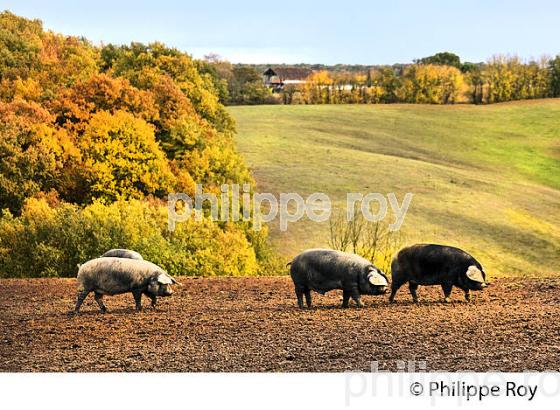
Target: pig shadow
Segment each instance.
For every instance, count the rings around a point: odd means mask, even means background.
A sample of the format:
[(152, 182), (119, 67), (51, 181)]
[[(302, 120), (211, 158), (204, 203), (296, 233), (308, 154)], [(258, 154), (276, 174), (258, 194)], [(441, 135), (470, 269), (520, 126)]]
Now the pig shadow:
[(104, 314), (99, 310), (81, 310), (78, 314), (73, 311), (69, 311), (61, 313), (57, 313), (51, 316), (58, 317), (74, 318), (85, 317), (102, 317), (114, 315), (140, 315), (150, 313), (156, 313), (160, 312), (162, 313), (166, 311), (162, 309), (144, 308), (142, 311), (138, 311), (134, 308), (126, 308), (121, 308), (108, 309)]
[[(458, 300), (453, 300), (447, 303), (443, 301), (435, 300), (426, 300), (415, 303), (411, 300), (409, 301), (403, 300), (390, 303), (391, 302), (372, 304), (367, 304), (363, 307), (359, 308), (355, 305), (351, 305), (345, 308), (340, 305), (335, 304), (333, 305), (315, 305), (310, 308), (306, 307), (301, 309), (296, 305), (290, 307), (290, 310), (294, 311), (331, 310), (361, 310), (390, 309), (394, 307), (400, 307), (404, 306), (411, 307), (434, 306), (460, 306), (474, 304), (473, 301), (469, 302)], [(285, 309), (278, 308), (277, 310), (283, 310)]]

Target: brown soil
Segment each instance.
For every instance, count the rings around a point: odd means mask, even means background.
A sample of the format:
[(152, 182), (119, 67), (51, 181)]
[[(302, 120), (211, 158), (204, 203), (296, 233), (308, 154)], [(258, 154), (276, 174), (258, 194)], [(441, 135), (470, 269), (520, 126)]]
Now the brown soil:
[(443, 304), (439, 287), (420, 287), (421, 304), (413, 306), (407, 287), (400, 288), (396, 304), (388, 305), (387, 296), (364, 296), (365, 308), (339, 309), (341, 293), (334, 291), (324, 296), (313, 294), (315, 306), (309, 310), (298, 310), (289, 277), (281, 278), (249, 278), (181, 279), (182, 285), (172, 298), (161, 299), (157, 312), (149, 308), (139, 314), (134, 312), (132, 294), (106, 298), (109, 314), (100, 314), (92, 296), (88, 297), (78, 317), (67, 314), (74, 304), (75, 281), (62, 279), (0, 280), (0, 371), (259, 371), (344, 371), (369, 370), (372, 361), (377, 361), (381, 369), (400, 370), (404, 361), (425, 361), (426, 370), (455, 371), (485, 371), (560, 370), (560, 280), (497, 280), (487, 291), (475, 295), (475, 300), (467, 304), (458, 290), (454, 291), (452, 304)]

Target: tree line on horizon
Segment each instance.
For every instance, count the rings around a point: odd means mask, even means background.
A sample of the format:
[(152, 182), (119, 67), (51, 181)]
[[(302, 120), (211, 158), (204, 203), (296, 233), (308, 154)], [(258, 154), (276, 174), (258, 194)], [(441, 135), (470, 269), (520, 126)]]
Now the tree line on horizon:
[(415, 60), (413, 64), (396, 64), (392, 66), (364, 66), (340, 65), (332, 66), (300, 64), (286, 67), (310, 68), (314, 70), (303, 85), (285, 85), (280, 92), (274, 93), (265, 86), (262, 79), (263, 65), (230, 64), (216, 56), (210, 56), (201, 63), (222, 89), (221, 98), (224, 104), (236, 105), (259, 104), (305, 104), (402, 103), (443, 104), (465, 103), (488, 104), (518, 100), (560, 97), (560, 54), (554, 58), (545, 57), (525, 62), (515, 56), (496, 55), (484, 63), (462, 62), (459, 56), (448, 51)]

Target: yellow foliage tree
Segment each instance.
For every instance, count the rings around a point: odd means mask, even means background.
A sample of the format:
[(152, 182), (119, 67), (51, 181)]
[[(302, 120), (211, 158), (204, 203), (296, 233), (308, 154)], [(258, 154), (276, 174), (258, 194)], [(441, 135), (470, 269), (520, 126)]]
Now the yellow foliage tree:
[(86, 126), (83, 134), (79, 141), (79, 147), (83, 156), (83, 167), (85, 179), (90, 189), (87, 199), (102, 198), (113, 200), (119, 197), (130, 198), (139, 198), (150, 194), (161, 196), (173, 190), (175, 179), (170, 170), (166, 157), (155, 139), (153, 126), (127, 112), (119, 111), (112, 113), (100, 111), (94, 115)]
[(331, 102), (330, 98), (333, 81), (328, 71), (323, 70), (312, 73), (307, 79), (303, 87), (302, 86), (303, 97), (308, 104), (325, 104)]
[(399, 96), (403, 101), (411, 103), (444, 104), (460, 102), (464, 100), (465, 84), (462, 73), (455, 67), (435, 65), (430, 64), (426, 65), (421, 64), (409, 67), (404, 74), (404, 79), (398, 93)]

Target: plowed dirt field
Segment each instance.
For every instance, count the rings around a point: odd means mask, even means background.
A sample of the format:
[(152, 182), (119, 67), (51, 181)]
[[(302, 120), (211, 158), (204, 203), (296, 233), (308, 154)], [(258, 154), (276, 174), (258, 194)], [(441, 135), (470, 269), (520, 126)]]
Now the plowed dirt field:
[(313, 309), (298, 310), (290, 277), (244, 278), (180, 279), (182, 284), (171, 298), (161, 299), (155, 312), (144, 299), (145, 311), (135, 313), (132, 294), (106, 298), (108, 314), (100, 314), (92, 296), (88, 297), (79, 316), (69, 315), (75, 300), (75, 281), (70, 279), (27, 279), (0, 280), (0, 371), (19, 372), (55, 371), (86, 372), (122, 371), (229, 372), (265, 372), (368, 371), (374, 361), (382, 369), (400, 370), (403, 362), (429, 370), (452, 371), (485, 371), (560, 370), (560, 279), (532, 280), (506, 279), (497, 280), (485, 292), (475, 294), (473, 302), (465, 303), (461, 291), (454, 290), (452, 304), (441, 303), (442, 293), (440, 287), (419, 287), (421, 304), (413, 305), (407, 287), (400, 288), (396, 304), (389, 304), (386, 296), (364, 296), (365, 308), (340, 309), (341, 292), (334, 291), (324, 296), (313, 294)]

